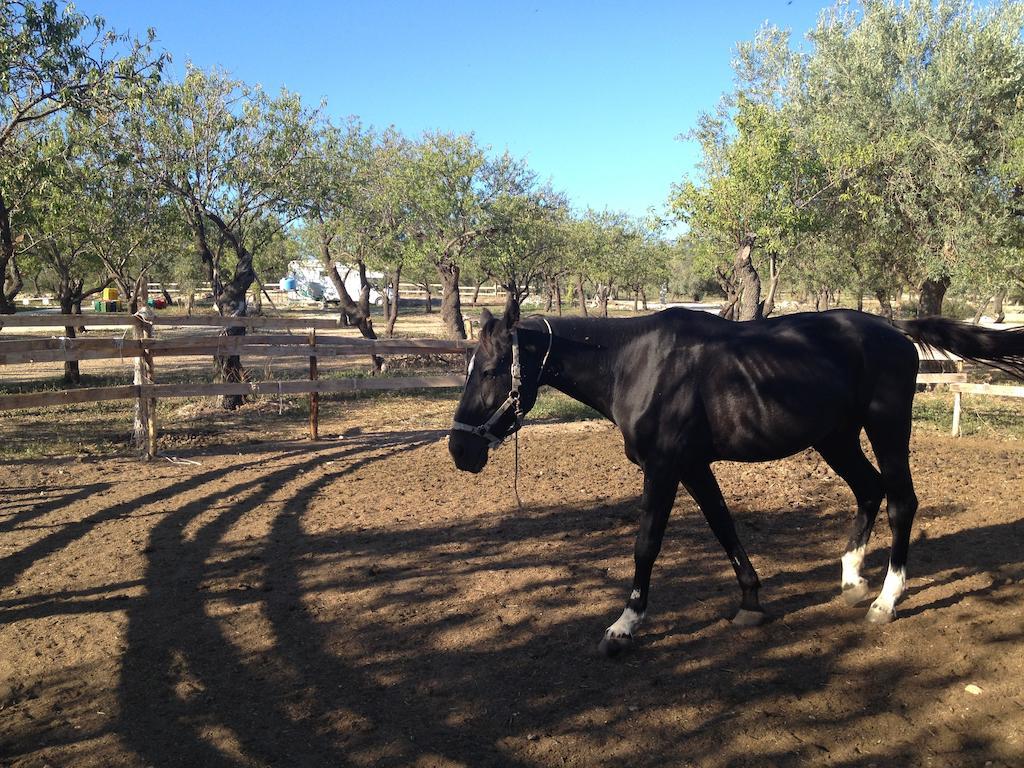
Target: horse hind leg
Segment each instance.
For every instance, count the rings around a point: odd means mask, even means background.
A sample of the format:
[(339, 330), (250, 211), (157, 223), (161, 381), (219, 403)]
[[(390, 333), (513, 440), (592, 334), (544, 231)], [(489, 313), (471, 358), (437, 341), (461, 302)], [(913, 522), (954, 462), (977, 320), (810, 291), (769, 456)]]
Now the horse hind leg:
[(826, 462), (848, 485), (855, 496), (857, 507), (847, 544), (842, 558), (841, 593), (845, 602), (851, 606), (862, 602), (869, 594), (868, 581), (860, 574), (866, 549), (883, 496), (882, 476), (869, 461), (861, 448), (859, 430), (854, 433), (837, 435), (815, 446)]
[(906, 567), (913, 521), (918, 505), (918, 500), (914, 490), (909, 462), (910, 406), (908, 401), (905, 413), (901, 419), (887, 420), (873, 428), (869, 425), (868, 432), (881, 472), (882, 481), (887, 500), (887, 511), (892, 537), (889, 567), (881, 592), (871, 606), (865, 619), (873, 623), (887, 623), (896, 618), (895, 606), (904, 592), (906, 581)]

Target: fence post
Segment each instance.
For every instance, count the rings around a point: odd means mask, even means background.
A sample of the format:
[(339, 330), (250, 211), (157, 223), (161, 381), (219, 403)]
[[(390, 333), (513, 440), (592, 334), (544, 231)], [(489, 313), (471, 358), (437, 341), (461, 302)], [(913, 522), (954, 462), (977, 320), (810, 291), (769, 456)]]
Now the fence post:
[[(315, 391), (310, 391), (310, 397), (309, 436), (312, 441), (318, 440), (319, 393)], [(318, 374), (317, 357), (315, 354), (310, 356), (309, 361), (309, 377), (311, 382), (318, 381)], [(315, 350), (316, 340), (316, 333), (315, 328), (309, 330), (309, 342), (311, 350)]]
[[(147, 460), (155, 458), (157, 451), (156, 399), (143, 397), (142, 386), (155, 384), (155, 372), (152, 351), (144, 348), (135, 362), (134, 384), (140, 387), (137, 403), (133, 433), (136, 446), (143, 451)], [(153, 338), (154, 334), (150, 310), (145, 306), (133, 317), (134, 337), (139, 341)]]
[[(952, 428), (951, 435), (955, 437), (961, 436), (961, 424), (960, 426), (962, 411), (962, 393), (957, 390), (954, 394)], [(963, 360), (958, 360), (955, 365), (956, 371), (962, 374), (964, 367)]]

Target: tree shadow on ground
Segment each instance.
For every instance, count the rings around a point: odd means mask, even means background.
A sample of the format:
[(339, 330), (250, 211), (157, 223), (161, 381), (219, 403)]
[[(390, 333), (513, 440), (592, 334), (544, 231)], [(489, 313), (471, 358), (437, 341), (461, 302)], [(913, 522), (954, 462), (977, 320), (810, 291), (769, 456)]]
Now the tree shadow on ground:
[[(924, 618), (965, 595), (914, 602), (905, 624), (879, 631), (832, 602), (837, 589), (836, 551), (844, 533), (811, 506), (765, 512), (774, 522), (763, 538), (778, 552), (797, 553), (764, 580), (777, 621), (755, 631), (736, 631), (723, 620), (734, 611), (739, 595), (726, 560), (690, 503), (678, 501), (665, 554), (655, 574), (655, 617), (635, 653), (615, 662), (596, 657), (595, 645), (622, 602), (626, 583), (608, 573), (631, 552), (636, 498), (603, 505), (534, 505), (511, 515), (502, 512), (430, 522), (401, 520), (390, 526), (367, 524), (344, 506), (343, 488), (361, 471), (405, 453), (423, 454), (437, 445), (441, 432), (358, 435), (338, 445), (292, 451), (291, 460), (233, 483), (232, 467), (195, 473), (187, 484), (153, 492), (165, 501), (198, 490), (151, 528), (142, 594), (129, 600), (120, 670), (118, 737), (144, 766), (348, 765), (827, 765), (912, 764), (936, 744), (928, 729), (904, 724), (901, 736), (877, 745), (868, 736), (883, 718), (907, 719), (890, 681), (913, 678), (918, 693), (939, 697), (956, 680), (913, 655), (880, 654), (866, 675), (853, 672), (865, 649), (914, 637), (913, 617)], [(1024, 520), (963, 530), (915, 542), (914, 577), (949, 587), (961, 572), (1021, 568)], [(23, 566), (127, 511), (115, 504), (8, 557), (0, 577), (13, 578)], [(1002, 755), (987, 731), (949, 736), (941, 744), (951, 754)], [(61, 601), (38, 600), (31, 605), (0, 602), (0, 617), (61, 611)], [(337, 492), (339, 512), (330, 525), (316, 522), (320, 500)], [(996, 608), (1002, 598), (997, 585), (968, 591)], [(842, 690), (822, 707), (800, 706), (829, 688)], [(238, 536), (237, 526), (258, 518), (262, 535)], [(82, 736), (60, 729), (49, 737), (70, 745)], [(869, 559), (872, 570), (884, 569), (884, 550)]]

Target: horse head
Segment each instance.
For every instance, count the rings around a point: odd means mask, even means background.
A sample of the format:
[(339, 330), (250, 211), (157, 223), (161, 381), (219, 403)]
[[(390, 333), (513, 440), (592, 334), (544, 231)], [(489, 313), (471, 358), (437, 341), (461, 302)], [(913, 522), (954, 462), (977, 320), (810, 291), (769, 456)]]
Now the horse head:
[(502, 317), (496, 319), (487, 309), (483, 310), (477, 346), (469, 364), (465, 387), (455, 413), (453, 426), (449, 436), (449, 450), (458, 469), (477, 473), (487, 464), (489, 450), (517, 431), (527, 413), (535, 403), (542, 369), (542, 357), (535, 339), (525, 340), (523, 336), (535, 336), (533, 331), (519, 332), (520, 311), (518, 303), (510, 297)]

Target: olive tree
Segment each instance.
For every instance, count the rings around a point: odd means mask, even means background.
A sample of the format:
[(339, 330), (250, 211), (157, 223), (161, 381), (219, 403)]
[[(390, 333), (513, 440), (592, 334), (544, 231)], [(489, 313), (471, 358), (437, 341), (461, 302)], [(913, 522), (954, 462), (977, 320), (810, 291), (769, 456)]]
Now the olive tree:
[(144, 41), (117, 34), (99, 17), (90, 18), (74, 10), (73, 6), (48, 0), (0, 0), (0, 313), (14, 312), (14, 299), (23, 285), (16, 257), (31, 244), (25, 228), (31, 215), (32, 195), (61, 158), (58, 146), (48, 139), (53, 118), (72, 112), (85, 117), (114, 113), (137, 101), (141, 94), (159, 75), (165, 56), (153, 53), (150, 46), (154, 36), (151, 30)]
[[(256, 278), (252, 254), (269, 243), (302, 212), (294, 203), (306, 155), (312, 151), (319, 111), (306, 109), (297, 95), (282, 91), (276, 98), (219, 72), (206, 72), (190, 67), (180, 83), (167, 83), (118, 122), (116, 130), (124, 152), (131, 155), (143, 175), (173, 198), (190, 233), (195, 255), (212, 287), (215, 306), (222, 315), (241, 316), (247, 313), (246, 295)], [(219, 378), (223, 381), (241, 381), (242, 369), (237, 355), (218, 359)], [(241, 397), (225, 396), (224, 407), (238, 407)], [(244, 328), (231, 328), (228, 335), (244, 335)]]

